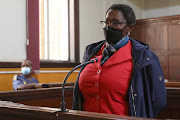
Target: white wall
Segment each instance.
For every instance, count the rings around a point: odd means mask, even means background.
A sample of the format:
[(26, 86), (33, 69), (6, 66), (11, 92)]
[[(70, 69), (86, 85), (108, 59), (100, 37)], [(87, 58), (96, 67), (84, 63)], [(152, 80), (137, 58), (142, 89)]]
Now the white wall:
[(103, 39), (104, 39), (102, 27), (99, 23), (100, 20), (104, 20), (104, 16), (106, 11), (109, 7), (111, 5), (116, 3), (127, 4), (131, 6), (134, 10), (136, 15), (136, 19), (141, 19), (157, 17), (168, 16), (176, 15), (180, 15), (180, 0), (80, 0), (80, 60), (82, 60), (83, 55), (85, 47), (89, 44), (92, 43), (99, 41)]
[(79, 21), (80, 29), (80, 60), (82, 60), (83, 54), (86, 46), (91, 43), (105, 39), (103, 38), (103, 34), (102, 25), (100, 23), (101, 20), (104, 20), (104, 12), (105, 7), (103, 2), (105, 1), (103, 0), (80, 0), (79, 11), (80, 11), (79, 15), (80, 17)]
[(26, 40), (26, 0), (0, 0), (0, 61), (3, 62), (20, 62), (25, 59), (26, 59), (26, 46), (25, 48)]
[(131, 6), (134, 10), (136, 14), (137, 19), (142, 19), (143, 17), (143, 10), (144, 0), (80, 0), (79, 10), (80, 12), (80, 22), (79, 20), (80, 26), (80, 60), (82, 60), (85, 48), (88, 44), (92, 43), (97, 42), (104, 39), (103, 31), (102, 26), (100, 23), (101, 20), (105, 20), (105, 14), (107, 9), (113, 4), (118, 3), (127, 4)]
[(143, 19), (144, 5), (144, 1), (147, 1), (145, 0), (124, 0), (126, 1), (125, 5), (126, 4), (132, 7), (136, 15), (136, 19)]
[(159, 17), (166, 16), (179, 15), (180, 13), (180, 0), (145, 0), (144, 9), (144, 18), (148, 18)]
[[(105, 19), (105, 13), (109, 6), (115, 3), (121, 3), (130, 5), (134, 10), (136, 14), (137, 19), (139, 19), (157, 17), (174, 15), (178, 15), (180, 12), (180, 0), (79, 0), (80, 6), (79, 4), (80, 14), (80, 22), (79, 20), (80, 26), (80, 60), (82, 60), (83, 55), (85, 47), (89, 44), (95, 42), (99, 41), (104, 39), (103, 31), (102, 29), (102, 25), (98, 22)], [(19, 62), (25, 59), (26, 59), (26, 0), (0, 0), (0, 61)]]

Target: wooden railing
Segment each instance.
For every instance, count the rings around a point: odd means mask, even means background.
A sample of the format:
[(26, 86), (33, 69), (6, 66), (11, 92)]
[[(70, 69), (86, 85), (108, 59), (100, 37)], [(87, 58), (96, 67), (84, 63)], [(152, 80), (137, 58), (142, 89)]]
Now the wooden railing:
[[(57, 82), (59, 83), (48, 83), (49, 87), (62, 87), (63, 82), (62, 84), (62, 82)], [(74, 82), (68, 82), (67, 81), (66, 86), (74, 86)]]
[(24, 105), (10, 102), (6, 101), (0, 101), (0, 119), (3, 120), (121, 120), (119, 119), (128, 120), (147, 120), (149, 119), (142, 118), (138, 118), (127, 116), (114, 115), (110, 114), (96, 113), (92, 112), (78, 111), (70, 110), (67, 112), (60, 112), (60, 109), (54, 108), (43, 107), (31, 106)]
[[(6, 101), (10, 101), (27, 105), (38, 106), (56, 108), (60, 108), (61, 96), (62, 88), (60, 87), (54, 87), (50, 88), (45, 88), (29, 90), (25, 90), (6, 92), (0, 92), (0, 100)], [(170, 83), (165, 83), (167, 87), (167, 107), (161, 112), (157, 118), (162, 119), (168, 119), (166, 118), (173, 119), (180, 119), (180, 90), (179, 83), (169, 82)], [(65, 95), (66, 107), (69, 109), (73, 108), (72, 107), (73, 89), (75, 87), (71, 86), (67, 86), (65, 90)], [(56, 85), (60, 86), (60, 83), (53, 84), (51, 85), (58, 86)]]
[[(165, 86), (168, 87), (173, 87), (180, 88), (180, 82), (165, 82)], [(62, 87), (62, 82), (58, 82), (60, 83), (49, 83), (47, 84), (51, 87)], [(74, 82), (69, 82), (65, 84), (67, 85), (65, 86), (74, 86)]]
[[(39, 89), (23, 90), (18, 91), (4, 92), (0, 92), (0, 100), (16, 102), (17, 103), (21, 103), (27, 105), (38, 106), (49, 107), (56, 108), (60, 108), (61, 95), (62, 89), (61, 87), (53, 87), (51, 88), (43, 88)], [(67, 86), (65, 90), (65, 99), (68, 110), (72, 108), (72, 100), (73, 92), (72, 92), (74, 87), (72, 86)]]
[(171, 87), (175, 88), (173, 87), (177, 88), (180, 88), (180, 82), (165, 82), (165, 84), (166, 88)]

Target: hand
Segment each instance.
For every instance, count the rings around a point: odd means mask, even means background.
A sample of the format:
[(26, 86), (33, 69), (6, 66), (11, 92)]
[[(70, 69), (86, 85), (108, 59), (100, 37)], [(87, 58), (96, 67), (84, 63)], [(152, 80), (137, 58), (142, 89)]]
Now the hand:
[(43, 84), (37, 84), (36, 83), (35, 88), (43, 88), (42, 85)]

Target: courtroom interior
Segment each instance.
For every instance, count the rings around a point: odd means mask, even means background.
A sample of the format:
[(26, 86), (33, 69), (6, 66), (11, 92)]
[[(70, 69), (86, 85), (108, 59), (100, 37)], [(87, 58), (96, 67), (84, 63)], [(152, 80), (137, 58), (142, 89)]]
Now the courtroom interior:
[[(104, 29), (100, 21), (105, 21), (108, 8), (113, 4), (125, 4), (132, 7), (136, 16), (136, 24), (134, 24), (130, 33), (128, 33), (129, 37), (144, 43), (148, 45), (151, 51), (157, 55), (164, 77), (159, 76), (156, 80), (162, 81), (166, 88), (167, 102), (166, 107), (153, 119), (180, 119), (180, 40), (178, 40), (180, 37), (180, 0), (0, 0), (0, 46), (0, 119), (5, 120), (54, 120), (58, 119), (67, 120), (97, 120), (126, 119), (145, 120), (149, 117), (124, 116), (111, 114), (91, 112), (77, 110), (73, 110), (74, 94), (75, 83), (81, 70), (80, 66), (74, 70), (67, 80), (65, 86), (63, 86), (63, 82), (67, 74), (75, 67), (84, 62), (86, 46), (100, 41), (105, 40)], [(28, 82), (24, 82), (20, 83), (16, 80), (21, 77), (23, 80), (29, 77), (37, 80), (35, 84), (32, 81), (33, 86), (22, 90), (18, 89), (21, 86), (16, 84), (28, 84)], [(25, 77), (21, 76), (23, 70), (22, 62), (29, 59), (31, 63), (28, 75), (24, 73)], [(67, 111), (62, 112), (62, 97), (66, 103), (66, 107)], [(160, 74), (158, 70), (156, 74)]]

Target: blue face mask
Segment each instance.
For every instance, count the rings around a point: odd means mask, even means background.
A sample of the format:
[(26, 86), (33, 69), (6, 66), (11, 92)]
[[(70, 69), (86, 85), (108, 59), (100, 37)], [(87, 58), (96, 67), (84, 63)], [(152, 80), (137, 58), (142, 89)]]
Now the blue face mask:
[(22, 67), (21, 69), (21, 73), (25, 75), (29, 75), (31, 72), (31, 68), (27, 67)]

